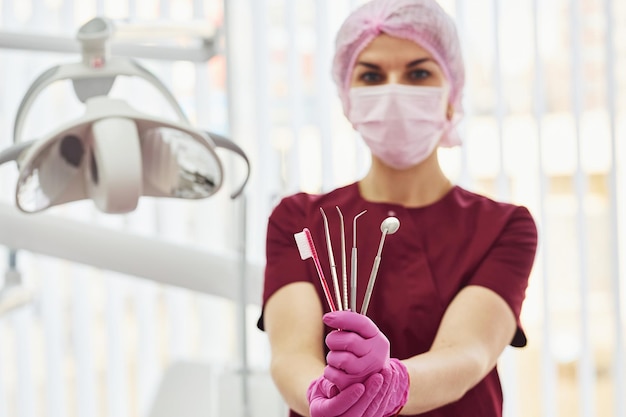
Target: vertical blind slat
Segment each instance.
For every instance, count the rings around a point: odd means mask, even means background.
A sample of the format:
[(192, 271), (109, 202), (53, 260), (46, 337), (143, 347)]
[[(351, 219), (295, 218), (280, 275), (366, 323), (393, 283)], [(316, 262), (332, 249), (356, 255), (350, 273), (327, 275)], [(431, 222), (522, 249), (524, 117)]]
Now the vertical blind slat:
[[(248, 417), (250, 412), (249, 397), (250, 397), (248, 363), (248, 328), (246, 318), (246, 305), (240, 302), (235, 313), (238, 330), (236, 335), (238, 360), (242, 377), (242, 385), (240, 400), (243, 405), (243, 417)], [(228, 122), (231, 133), (236, 126), (240, 126), (237, 117), (240, 113), (236, 109), (238, 103), (235, 102), (237, 96), (234, 89), (237, 82), (232, 75), (237, 73), (235, 68), (239, 66), (233, 53), (235, 35), (232, 30), (226, 33), (226, 48), (225, 48), (227, 72), (228, 108)], [(247, 206), (247, 193), (243, 193), (236, 202), (237, 214), (233, 217), (241, 221), (236, 227), (236, 238), (237, 248), (242, 259), (247, 259), (248, 250), (246, 236), (250, 236), (247, 226), (248, 217)], [(230, 2), (225, 0), (223, 4), (225, 28), (233, 27), (237, 17), (237, 9), (243, 4), (248, 7), (248, 1)], [(265, 5), (253, 0), (252, 20), (253, 33), (265, 31), (267, 25), (265, 16), (258, 17), (257, 12), (265, 13), (265, 10), (256, 10), (255, 6), (265, 9)], [(267, 78), (269, 62), (264, 60), (262, 53), (268, 53), (266, 38), (262, 38), (263, 51), (255, 52), (254, 59), (255, 67), (262, 66), (262, 72)], [(240, 300), (244, 300), (247, 287), (244, 277), (245, 270), (240, 270), (238, 285), (238, 295)], [(269, 95), (266, 88), (260, 85), (265, 80), (258, 78), (255, 82), (255, 88), (257, 92), (263, 89), (266, 99)], [(268, 115), (257, 113), (257, 128), (263, 122), (266, 129), (270, 126), (267, 121), (261, 118)], [(260, 152), (267, 152), (268, 146), (264, 146), (260, 135), (256, 140)], [(217, 308), (206, 307), (203, 311), (207, 320)], [(258, 99), (253, 103), (257, 112), (262, 110), (262, 102)], [(215, 398), (219, 398), (217, 385), (211, 387), (211, 392), (215, 394)], [(227, 324), (223, 326), (216, 326), (222, 335)], [(255, 51), (259, 46), (255, 35), (253, 47)], [(268, 137), (267, 132), (258, 132), (267, 141)], [(271, 161), (260, 161), (261, 165), (268, 162), (271, 167)], [(263, 165), (259, 169), (267, 169), (268, 165)], [(218, 354), (224, 350), (218, 349)]]
[(86, 271), (80, 269), (73, 273), (72, 279), (73, 317), (72, 323), (73, 335), (73, 344), (75, 355), (75, 372), (74, 389), (77, 406), (77, 413), (82, 417), (96, 417), (96, 394), (95, 390), (96, 374), (94, 368), (92, 334), (93, 324), (91, 320), (93, 313), (89, 290), (92, 284), (93, 276), (81, 276)]
[(238, 238), (240, 245), (239, 262), (239, 290), (238, 315), (239, 333), (238, 338), (239, 346), (239, 354), (241, 362), (242, 387), (241, 394), (241, 398), (243, 413), (243, 417), (252, 417), (250, 377), (251, 375), (248, 357), (249, 341), (247, 314), (246, 294), (247, 290), (246, 279), (246, 271), (247, 251), (245, 245), (245, 241), (247, 234), (247, 201), (245, 196), (242, 196), (237, 207), (238, 212), (238, 216), (241, 220), (238, 231)]
[(259, 212), (268, 213), (271, 208), (272, 201), (268, 201), (267, 197), (276, 194), (276, 169), (278, 165), (275, 151), (271, 141), (271, 114), (270, 110), (273, 106), (270, 91), (270, 85), (272, 81), (270, 74), (270, 64), (269, 57), (271, 53), (268, 38), (268, 34), (270, 30), (267, 0), (250, 0), (252, 13), (253, 57), (253, 63), (255, 71), (254, 90), (255, 131), (258, 154), (258, 170), (264, 178), (256, 184), (256, 196), (255, 201), (260, 202), (262, 206)]
[(7, 333), (6, 320), (0, 320), (0, 365), (3, 365), (0, 371), (0, 417), (9, 417), (8, 410), (7, 399), (7, 387), (5, 383), (4, 372), (6, 368), (4, 364), (5, 354), (5, 346), (7, 342), (4, 337)]
[(160, 0), (159, 3), (159, 15), (163, 18), (167, 18), (171, 15), (170, 10), (170, 0)]
[(60, 13), (60, 18), (59, 27), (66, 28), (75, 27), (74, 10), (75, 9), (74, 0), (66, 0), (62, 2)]
[(125, 329), (124, 304), (125, 292), (119, 279), (112, 276), (107, 279), (106, 286), (106, 331), (106, 344), (107, 348), (106, 369), (106, 389), (107, 397), (108, 415), (112, 417), (127, 417), (129, 412), (128, 393), (129, 387), (127, 374), (128, 370), (123, 340), (123, 336)]
[(551, 293), (550, 288), (550, 276), (549, 272), (550, 254), (546, 243), (550, 235), (549, 223), (547, 217), (548, 178), (546, 174), (545, 163), (545, 158), (543, 150), (543, 125), (546, 109), (545, 86), (543, 62), (540, 44), (542, 23), (540, 5), (540, 0), (533, 0), (532, 11), (533, 19), (534, 81), (533, 95), (534, 107), (534, 117), (536, 125), (537, 139), (539, 190), (539, 223), (543, 237), (539, 244), (539, 248), (542, 282), (542, 309), (543, 313), (541, 363), (541, 374), (542, 416), (547, 417), (554, 417), (558, 416), (557, 395), (557, 377), (556, 368), (552, 354), (552, 324), (550, 304)]
[(586, 222), (586, 197), (587, 187), (582, 158), (582, 141), (581, 124), (583, 113), (583, 82), (582, 67), (583, 63), (581, 51), (582, 45), (581, 39), (582, 21), (580, 0), (571, 0), (570, 5), (571, 56), (572, 112), (574, 120), (576, 149), (576, 166), (574, 176), (574, 182), (577, 207), (576, 221), (577, 221), (579, 270), (580, 314), (580, 338), (581, 348), (578, 378), (580, 392), (581, 410), (581, 417), (591, 417), (595, 415), (595, 407), (594, 403), (595, 387), (592, 351), (590, 340), (589, 282), (587, 244), (588, 236)]
[(617, 164), (616, 101), (616, 91), (618, 87), (615, 72), (615, 53), (613, 11), (613, 0), (604, 0), (605, 21), (606, 81), (607, 79), (606, 93), (611, 149), (611, 163), (609, 175), (610, 226), (611, 266), (611, 288), (614, 319), (614, 347), (613, 376), (613, 393), (615, 416), (620, 417), (626, 417), (626, 399), (623, 394), (626, 390), (626, 383), (625, 379), (626, 367), (625, 359), (626, 351), (624, 344), (624, 325), (622, 319), (621, 297), (622, 291), (620, 280), (620, 267), (618, 225), (618, 195)]
[(105, 6), (105, 0), (96, 0), (96, 12), (98, 16), (104, 16), (106, 15)]
[(174, 361), (187, 357), (190, 351), (189, 340), (190, 327), (189, 322), (186, 318), (185, 306), (189, 303), (190, 299), (189, 295), (186, 291), (175, 288), (170, 288), (166, 290), (166, 300), (168, 313), (169, 327), (168, 337), (169, 345), (169, 360)]
[(302, 102), (301, 98), (303, 93), (301, 74), (300, 56), (298, 45), (299, 38), (298, 33), (298, 2), (290, 0), (285, 0), (286, 29), (288, 34), (287, 57), (287, 73), (289, 96), (290, 125), (292, 141), (288, 158), (288, 182), (286, 185), (287, 191), (294, 191), (300, 189), (300, 170), (298, 169), (299, 145), (300, 132), (303, 125), (303, 115)]
[(64, 367), (64, 356), (62, 336), (65, 334), (64, 329), (61, 300), (61, 278), (60, 269), (45, 261), (41, 270), (45, 271), (40, 295), (41, 299), (41, 317), (45, 343), (45, 352), (46, 384), (47, 390), (46, 395), (47, 401), (48, 417), (67, 417), (67, 408), (65, 403), (66, 393), (66, 387)]
[(149, 407), (155, 385), (158, 380), (159, 363), (155, 347), (160, 345), (157, 335), (156, 318), (159, 316), (156, 305), (158, 292), (158, 286), (150, 282), (139, 282), (134, 282), (136, 297), (135, 301), (137, 310), (136, 316), (138, 321), (136, 322), (138, 338), (136, 348), (136, 355), (135, 359), (137, 368), (136, 390), (136, 411), (138, 410), (140, 416), (144, 416)]
[(332, 139), (332, 124), (330, 116), (330, 108), (329, 104), (332, 103), (332, 94), (330, 93), (329, 78), (330, 71), (329, 63), (331, 59), (330, 42), (328, 26), (328, 0), (315, 0), (315, 37), (316, 41), (315, 62), (316, 96), (316, 105), (317, 121), (320, 134), (320, 139), (322, 146), (322, 190), (325, 191), (330, 189), (334, 183), (334, 176), (333, 161), (334, 149)]
[(128, 14), (130, 19), (132, 19), (136, 17), (137, 13), (137, 0), (127, 0), (128, 2)]
[[(466, 8), (467, 4), (467, 0), (456, 0), (455, 5), (456, 14), (455, 19), (463, 52), (468, 50), (468, 46), (464, 41), (470, 37), (467, 22), (467, 12)], [(459, 184), (469, 188), (471, 187), (471, 177), (468, 156), (467, 146), (460, 146), (460, 162), (461, 166), (459, 176)], [(465, 95), (461, 104), (463, 109), (458, 109), (464, 112), (464, 118), (457, 127), (462, 140), (466, 140), (467, 136), (463, 130), (467, 117), (472, 113), (471, 104)], [(466, 66), (466, 80), (471, 76), (471, 70), (470, 66)]]
[(499, 167), (497, 175), (496, 193), (499, 198), (507, 200), (510, 194), (505, 167), (504, 142), (504, 129), (505, 105), (504, 100), (500, 37), (500, 22), (501, 18), (500, 9), (500, 0), (493, 0), (493, 17), (492, 21), (493, 25), (493, 45), (494, 51), (493, 64), (494, 78), (493, 82), (495, 93), (495, 104), (494, 115), (496, 120), (498, 144), (498, 159)]
[(33, 375), (33, 369), (32, 365), (33, 361), (33, 343), (31, 335), (33, 327), (33, 319), (31, 309), (21, 309), (13, 313), (12, 322), (15, 334), (17, 361), (17, 417), (35, 417), (35, 413), (34, 404), (36, 403), (35, 390), (35, 381)]
[[(370, 157), (370, 153), (369, 149), (365, 144), (356, 131), (353, 134), (353, 139), (355, 143), (355, 157), (357, 162), (356, 165), (356, 174), (359, 176), (364, 175), (369, 168), (368, 162)], [(349, 12), (351, 12), (364, 2), (363, 1), (355, 0), (350, 0), (349, 5)]]
[[(508, 199), (509, 192), (505, 167), (505, 152), (504, 129), (503, 129), (505, 113), (504, 108), (505, 104), (504, 102), (502, 64), (500, 37), (500, 22), (501, 18), (500, 7), (500, 0), (493, 0), (492, 4), (493, 72), (493, 84), (495, 96), (495, 103), (494, 114), (497, 132), (498, 160), (498, 171), (496, 175), (496, 194), (498, 198), (504, 200)], [(501, 370), (500, 375), (503, 382), (503, 390), (506, 390), (507, 401), (504, 405), (504, 412), (507, 417), (516, 417), (517, 414), (516, 409), (517, 396), (514, 390), (516, 386), (515, 381), (515, 357), (505, 351), (499, 360)]]

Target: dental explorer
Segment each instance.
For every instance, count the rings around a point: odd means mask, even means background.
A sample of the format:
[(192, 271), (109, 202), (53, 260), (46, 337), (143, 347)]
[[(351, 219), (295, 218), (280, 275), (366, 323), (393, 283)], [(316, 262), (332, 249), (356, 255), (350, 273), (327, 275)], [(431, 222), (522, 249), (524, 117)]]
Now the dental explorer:
[(319, 207), (323, 218), (324, 224), (326, 241), (330, 266), (336, 301), (338, 311), (339, 310), (343, 310), (342, 302), (337, 273), (335, 261), (332, 246), (329, 228), (328, 220), (324, 211), (322, 207)]
[(346, 260), (345, 232), (344, 218), (340, 208), (336, 206), (340, 219), (341, 246), (342, 275), (343, 302), (344, 309), (349, 310), (348, 301), (347, 271)]
[(361, 310), (361, 315), (366, 315), (377, 274), (380, 263), (382, 250), (386, 235), (395, 233), (399, 228), (400, 224), (398, 219), (395, 217), (386, 217), (381, 224), (381, 230), (382, 234), (378, 249), (377, 255), (376, 255), (366, 290), (365, 296)]
[(355, 216), (353, 220), (353, 242), (351, 256), (351, 260), (350, 297), (350, 310), (356, 313), (357, 280), (357, 245), (356, 224), (357, 220), (361, 215), (365, 214), (367, 210), (364, 210)]

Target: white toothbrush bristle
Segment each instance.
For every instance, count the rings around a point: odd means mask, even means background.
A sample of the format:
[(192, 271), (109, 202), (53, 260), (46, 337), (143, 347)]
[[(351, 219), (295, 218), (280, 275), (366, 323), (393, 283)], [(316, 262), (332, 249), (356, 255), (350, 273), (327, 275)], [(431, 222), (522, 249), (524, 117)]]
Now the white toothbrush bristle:
[(293, 235), (295, 239), (302, 261), (313, 257), (313, 252), (310, 243), (310, 234), (309, 230), (305, 228), (304, 230)]

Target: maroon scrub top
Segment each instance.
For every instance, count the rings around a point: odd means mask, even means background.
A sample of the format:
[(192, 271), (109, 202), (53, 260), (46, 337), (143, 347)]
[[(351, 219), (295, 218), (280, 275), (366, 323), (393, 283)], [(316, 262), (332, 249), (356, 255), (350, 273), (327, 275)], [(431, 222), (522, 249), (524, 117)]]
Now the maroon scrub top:
[[(313, 261), (301, 259), (293, 236), (305, 227), (310, 229), (324, 273), (334, 295), (323, 223), (320, 207), (324, 209), (328, 219), (335, 261), (341, 286), (341, 263), (340, 220), (336, 206), (342, 210), (345, 225), (347, 269), (350, 278), (350, 258), (354, 215), (367, 210), (356, 222), (358, 259), (357, 312), (360, 310), (369, 277), (381, 238), (380, 224), (387, 216), (396, 216), (400, 222), (400, 229), (394, 234), (386, 236), (377, 277), (367, 313), (389, 340), (392, 358), (404, 359), (429, 351), (446, 308), (457, 294), (467, 285), (479, 285), (494, 291), (509, 305), (518, 322), (518, 328), (510, 345), (518, 347), (525, 346), (526, 340), (519, 318), (537, 246), (537, 230), (532, 217), (525, 207), (498, 202), (455, 186), (440, 200), (426, 207), (410, 208), (395, 204), (368, 202), (361, 197), (357, 182), (322, 195), (300, 193), (284, 198), (269, 217), (266, 247), (266, 261), (263, 304), (280, 288), (294, 282), (311, 282), (316, 288), (325, 312), (329, 310)], [(502, 415), (502, 391), (496, 368), (458, 401), (419, 416), (474, 416), (489, 417)], [(257, 327), (264, 329), (262, 314)], [(300, 415), (292, 411), (289, 416), (295, 417)]]

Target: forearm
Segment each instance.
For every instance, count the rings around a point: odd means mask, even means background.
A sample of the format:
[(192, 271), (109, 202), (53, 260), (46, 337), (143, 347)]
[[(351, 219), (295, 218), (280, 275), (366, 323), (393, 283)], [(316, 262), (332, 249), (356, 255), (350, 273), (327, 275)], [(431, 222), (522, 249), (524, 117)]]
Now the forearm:
[(474, 386), (490, 371), (493, 366), (482, 359), (484, 357), (466, 348), (447, 348), (429, 352), (401, 361), (407, 368), (409, 375), (410, 383), (408, 401), (402, 410), (402, 414), (412, 415), (429, 411), (459, 400), (466, 392)]
[(293, 410), (304, 416), (309, 416), (309, 406), (306, 392), (311, 382), (321, 376), (326, 365), (322, 341), (324, 337), (323, 330), (321, 303), (312, 284), (304, 282), (296, 282), (283, 287), (274, 294), (268, 301), (265, 308), (265, 323), (272, 350), (270, 369), (274, 382), (288, 406)]
[(322, 375), (325, 364), (324, 362), (315, 358), (309, 354), (294, 353), (271, 359), (271, 375), (284, 400), (291, 409), (304, 416), (309, 416), (309, 404), (306, 395), (307, 390), (312, 381)]
[(511, 310), (503, 299), (489, 289), (476, 286), (468, 286), (459, 293), (448, 307), (430, 351), (403, 361), (408, 370), (410, 382), (408, 401), (401, 413), (410, 415), (422, 413), (456, 401), (483, 379), (495, 366), (499, 356), (512, 339), (516, 328), (516, 320)]

